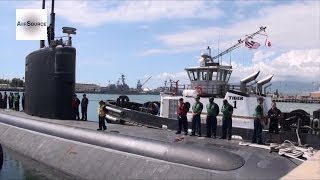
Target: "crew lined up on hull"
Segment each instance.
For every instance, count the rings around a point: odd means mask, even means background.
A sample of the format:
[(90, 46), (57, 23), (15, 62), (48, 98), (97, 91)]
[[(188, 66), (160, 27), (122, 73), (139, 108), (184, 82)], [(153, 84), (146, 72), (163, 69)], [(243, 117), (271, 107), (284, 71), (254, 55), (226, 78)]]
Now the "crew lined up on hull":
[(24, 111), (25, 103), (25, 95), (23, 92), (21, 99), (20, 96), (18, 92), (12, 93), (14, 92), (11, 92), (9, 93), (9, 97), (5, 91), (3, 95), (0, 91), (0, 109), (11, 109), (16, 111), (20, 111), (20, 100), (21, 100), (22, 110), (23, 111)]
[[(259, 96), (257, 99), (258, 104), (254, 111), (255, 117), (253, 121), (254, 126), (254, 130), (252, 138), (252, 143), (263, 144), (262, 137), (262, 129), (270, 123), (269, 127), (270, 141), (272, 141), (272, 136), (275, 134), (279, 134), (279, 130), (278, 125), (281, 112), (276, 106), (276, 102), (272, 102), (272, 108), (268, 112), (268, 114), (264, 114), (263, 106), (262, 105), (264, 98)], [(215, 139), (217, 136), (217, 117), (220, 112), (220, 107), (214, 101), (214, 97), (211, 97), (206, 107), (207, 111), (206, 122), (206, 137)], [(224, 98), (223, 102), (223, 106), (221, 107), (222, 119), (222, 133), (219, 139), (224, 139), (231, 140), (232, 134), (232, 122), (233, 106), (229, 104), (228, 100)], [(190, 102), (184, 102), (184, 98), (180, 98), (178, 102), (177, 111), (178, 118), (178, 122), (176, 134), (181, 134), (182, 130), (184, 133), (184, 135), (188, 135), (188, 123), (187, 114), (189, 110), (190, 106)], [(195, 98), (195, 102), (192, 107), (192, 128), (190, 136), (196, 136), (201, 137), (201, 121), (200, 117), (203, 108), (203, 104), (199, 101), (200, 97), (199, 96)]]

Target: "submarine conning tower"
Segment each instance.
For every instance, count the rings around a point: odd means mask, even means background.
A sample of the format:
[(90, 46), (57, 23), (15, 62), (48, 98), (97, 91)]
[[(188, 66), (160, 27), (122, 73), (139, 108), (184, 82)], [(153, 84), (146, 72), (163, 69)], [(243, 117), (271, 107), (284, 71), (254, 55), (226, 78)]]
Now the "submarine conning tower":
[[(72, 108), (71, 110), (72, 99), (75, 92), (75, 75), (76, 53), (76, 49), (72, 47), (71, 34), (76, 34), (76, 29), (69, 27), (63, 27), (63, 33), (68, 34), (68, 41), (63, 42), (62, 37), (55, 41), (54, 32), (54, 0), (52, 0), (51, 18), (51, 22), (48, 28), (48, 45), (46, 48), (43, 41), (40, 42), (40, 49), (34, 51), (27, 55), (25, 63), (25, 112), (30, 115), (53, 119), (72, 119)], [(44, 9), (45, 0), (43, 0), (42, 8)]]

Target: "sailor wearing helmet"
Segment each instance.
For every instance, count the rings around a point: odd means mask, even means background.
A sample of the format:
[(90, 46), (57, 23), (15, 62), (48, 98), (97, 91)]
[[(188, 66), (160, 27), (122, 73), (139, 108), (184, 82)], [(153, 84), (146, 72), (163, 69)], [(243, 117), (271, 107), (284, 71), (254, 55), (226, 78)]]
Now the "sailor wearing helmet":
[(263, 124), (265, 119), (264, 116), (263, 103), (264, 99), (262, 97), (258, 97), (257, 99), (258, 103), (257, 107), (255, 109), (254, 127), (254, 128), (252, 140), (252, 144), (253, 143), (263, 144), (262, 139), (262, 134)]

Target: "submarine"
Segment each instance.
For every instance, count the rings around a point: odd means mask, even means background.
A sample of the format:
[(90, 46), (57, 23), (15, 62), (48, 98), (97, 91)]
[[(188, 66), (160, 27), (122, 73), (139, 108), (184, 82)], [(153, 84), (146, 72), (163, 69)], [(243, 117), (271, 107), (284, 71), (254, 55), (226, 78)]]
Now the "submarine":
[[(25, 63), (25, 112), (30, 115), (38, 116), (47, 118), (66, 119), (72, 119), (72, 111), (71, 106), (72, 100), (75, 90), (75, 75), (76, 53), (76, 49), (72, 45), (72, 34), (76, 34), (76, 29), (69, 27), (63, 27), (63, 33), (67, 33), (68, 41), (63, 42), (62, 38), (55, 40), (55, 24), (54, 1), (52, 3), (50, 18), (50, 25), (48, 28), (48, 45), (46, 48), (43, 40), (40, 41), (40, 49), (34, 51), (27, 55)], [(45, 7), (45, 1), (43, 1), (43, 10)]]
[[(282, 155), (271, 153), (269, 147), (249, 144), (234, 137), (231, 141), (208, 138), (184, 136), (178, 136), (168, 129), (154, 128), (145, 126), (109, 124), (106, 132), (96, 131), (97, 122), (71, 121), (71, 100), (74, 92), (75, 76), (76, 50), (72, 45), (70, 35), (77, 33), (75, 28), (66, 27), (62, 30), (68, 34), (68, 42), (64, 43), (60, 40), (54, 40), (54, 0), (52, 0), (51, 23), (48, 33), (49, 45), (45, 48), (44, 41), (40, 41), (40, 49), (34, 51), (26, 56), (26, 113), (0, 109), (0, 134), (1, 144), (15, 151), (49, 166), (53, 169), (63, 172), (77, 179), (249, 179), (268, 178), (273, 179), (298, 177), (299, 171), (308, 172), (309, 177), (316, 179), (320, 176), (318, 169), (320, 154), (314, 149), (308, 149), (304, 151), (301, 159), (283, 151)], [(45, 0), (43, 0), (42, 8), (45, 8)], [(41, 103), (46, 98), (46, 104)]]

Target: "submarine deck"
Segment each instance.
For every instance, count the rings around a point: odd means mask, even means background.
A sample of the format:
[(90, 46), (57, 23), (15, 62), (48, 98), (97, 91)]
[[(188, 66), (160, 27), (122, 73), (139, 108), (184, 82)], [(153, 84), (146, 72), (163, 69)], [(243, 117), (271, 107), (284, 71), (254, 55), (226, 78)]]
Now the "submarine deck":
[[(144, 179), (146, 178), (173, 179), (211, 179), (215, 178), (220, 179), (278, 179), (284, 176), (302, 163), (300, 161), (281, 156), (276, 153), (270, 153), (267, 146), (256, 147), (244, 146), (239, 145), (239, 140), (231, 140), (231, 141), (201, 137), (179, 135), (177, 136), (174, 131), (161, 129), (157, 129), (141, 126), (129, 125), (107, 124), (107, 131), (102, 131), (97, 133), (110, 134), (116, 134), (125, 135), (138, 138), (144, 138), (163, 142), (167, 144), (182, 144), (199, 148), (199, 149), (216, 150), (233, 153), (240, 156), (244, 159), (244, 165), (237, 169), (225, 171), (211, 170), (174, 163), (169, 163), (165, 161), (154, 159), (147, 157), (143, 157), (154, 163), (145, 163), (145, 161), (136, 161), (131, 162), (127, 160), (119, 159), (119, 163), (127, 163), (132, 165), (130, 166), (139, 166), (140, 168), (139, 172), (135, 172), (135, 177), (124, 175), (127, 174), (132, 174), (133, 169), (121, 169), (116, 172), (120, 177)], [(12, 116), (44, 122), (96, 131), (98, 124), (97, 122), (89, 121), (61, 120), (47, 119), (28, 115), (22, 112), (18, 112), (10, 110), (0, 110), (0, 113)], [(116, 160), (103, 162), (104, 166), (117, 162), (117, 158)], [(201, 156), (201, 154), (185, 154), (185, 156), (197, 155)], [(178, 141), (175, 139), (178, 138), (184, 137)], [(112, 171), (116, 171), (114, 167)]]

